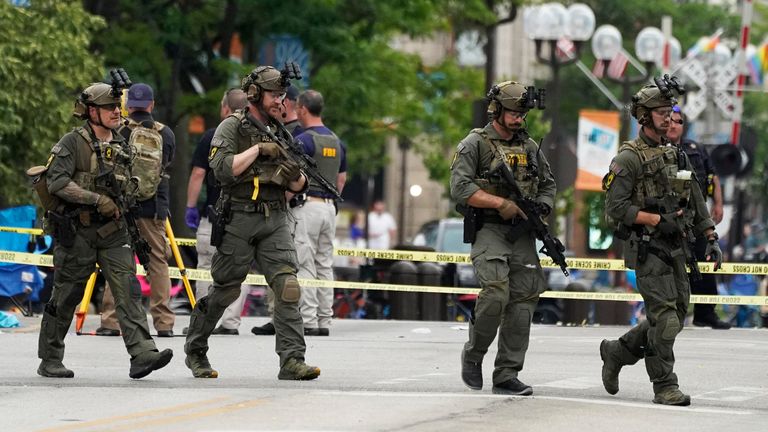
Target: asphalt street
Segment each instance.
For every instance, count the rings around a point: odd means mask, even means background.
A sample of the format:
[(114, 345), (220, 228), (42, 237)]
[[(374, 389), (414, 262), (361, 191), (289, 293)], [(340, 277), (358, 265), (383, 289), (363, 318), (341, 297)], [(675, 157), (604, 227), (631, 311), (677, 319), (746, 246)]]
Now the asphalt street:
[[(184, 364), (183, 337), (156, 339), (159, 348), (173, 348), (175, 356), (168, 366), (139, 381), (128, 378), (128, 357), (120, 338), (68, 335), (65, 364), (76, 372), (74, 379), (51, 379), (37, 376), (37, 344), (40, 316), (22, 319), (24, 328), (0, 330), (0, 431), (449, 431), (453, 430), (484, 431), (763, 431), (768, 430), (768, 330), (737, 330), (685, 329), (676, 342), (677, 370), (682, 389), (693, 397), (691, 407), (667, 407), (651, 404), (652, 390), (642, 363), (623, 369), (619, 394), (608, 395), (601, 386), (598, 346), (603, 338), (618, 338), (628, 327), (578, 327), (534, 326), (525, 367), (519, 378), (534, 387), (533, 397), (510, 397), (491, 394), (494, 346), (484, 361), (485, 389), (473, 392), (461, 383), (459, 357), (468, 332), (464, 323), (434, 322), (335, 320), (330, 337), (307, 337), (307, 362), (322, 369), (321, 377), (312, 382), (277, 381), (278, 359), (274, 351), (274, 336), (253, 336), (249, 329), (266, 321), (262, 318), (244, 318), (239, 336), (212, 336), (209, 358), (221, 376), (217, 379), (194, 379)], [(99, 324), (96, 316), (89, 316), (84, 329), (92, 331)], [(175, 327), (179, 335), (189, 317), (179, 316)]]

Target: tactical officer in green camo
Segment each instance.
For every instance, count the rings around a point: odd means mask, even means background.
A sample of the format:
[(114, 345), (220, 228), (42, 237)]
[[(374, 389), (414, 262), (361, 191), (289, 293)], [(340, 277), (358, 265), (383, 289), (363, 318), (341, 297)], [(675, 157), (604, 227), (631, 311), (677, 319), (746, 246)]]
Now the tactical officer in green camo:
[(472, 245), (471, 256), (476, 275), (482, 289), (477, 300), (469, 328), (469, 339), (462, 352), (462, 380), (471, 389), (480, 390), (483, 384), (482, 361), (490, 345), (499, 332), (498, 350), (493, 377), (493, 392), (502, 394), (531, 395), (533, 391), (531, 387), (518, 380), (518, 373), (522, 370), (528, 345), (531, 321), (539, 296), (547, 287), (535, 246), (535, 234), (529, 230), (518, 231), (517, 238), (508, 239), (507, 235), (527, 217), (511, 198), (512, 193), (499, 177), (491, 174), (501, 162), (509, 163), (522, 193), (540, 205), (544, 213), (549, 213), (554, 203), (556, 186), (548, 163), (535, 142), (527, 136), (523, 124), (533, 95), (528, 95), (525, 87), (515, 82), (507, 81), (494, 86), (488, 94), (490, 101), (488, 109), (491, 122), (481, 129), (475, 129), (459, 144), (451, 166), (451, 195), (458, 204), (480, 209), (483, 223)]
[[(207, 357), (208, 339), (224, 311), (239, 295), (241, 286), (255, 258), (275, 296), (274, 323), (276, 334), (276, 351), (280, 358), (279, 380), (310, 380), (319, 377), (320, 369), (304, 363), (305, 345), (302, 320), (299, 309), (300, 287), (297, 278), (297, 258), (288, 224), (285, 192), (302, 193), (309, 187), (306, 177), (295, 163), (282, 157), (277, 145), (265, 132), (266, 127), (281, 137), (276, 118), (280, 113), (280, 105), (290, 81), (274, 67), (259, 66), (243, 79), (242, 88), (248, 95), (249, 106), (222, 120), (212, 140), (209, 161), (222, 191), (217, 207), (217, 218), (224, 217), (227, 223), (211, 265), (213, 284), (209, 294), (197, 303), (192, 313), (185, 347), (186, 363), (196, 378), (217, 378), (218, 372), (211, 367)], [(218, 213), (224, 212), (225, 204), (229, 205), (228, 214)]]
[(631, 113), (641, 125), (639, 137), (622, 145), (602, 183), (606, 193), (606, 216), (617, 224), (617, 237), (625, 239), (625, 265), (636, 271), (638, 288), (645, 302), (647, 319), (616, 340), (602, 340), (600, 352), (603, 361), (602, 376), (604, 387), (611, 395), (619, 391), (618, 375), (622, 366), (631, 365), (644, 358), (647, 372), (653, 385), (655, 404), (688, 406), (691, 398), (679, 390), (677, 377), (673, 370), (675, 360), (673, 349), (676, 336), (682, 330), (690, 299), (689, 281), (686, 271), (686, 254), (692, 252), (685, 246), (686, 236), (704, 234), (709, 240), (706, 251), (707, 259), (715, 262), (715, 269), (720, 268), (722, 257), (714, 227), (700, 190), (696, 185), (693, 168), (685, 154), (669, 143), (665, 136), (675, 101), (672, 91), (663, 92), (654, 84), (642, 88), (633, 98)]
[(96, 177), (104, 171), (113, 171), (124, 193), (129, 182), (132, 152), (116, 129), (120, 119), (120, 96), (109, 84), (99, 83), (90, 86), (83, 91), (75, 104), (75, 116), (88, 121), (84, 125), (67, 134), (52, 148), (46, 175), (48, 193), (58, 198), (55, 208), (47, 208), (47, 223), (53, 223), (57, 241), (54, 251), (54, 281), (53, 294), (45, 309), (41, 325), (38, 355), (42, 360), (37, 372), (44, 377), (71, 378), (75, 374), (63, 365), (64, 339), (71, 324), (75, 309), (83, 296), (87, 279), (98, 263), (102, 273), (112, 288), (115, 297), (117, 314), (126, 348), (131, 356), (129, 377), (141, 378), (167, 364), (173, 355), (170, 349), (158, 352), (148, 330), (146, 314), (140, 302), (140, 293), (131, 291), (131, 282), (135, 277), (135, 265), (128, 232), (111, 192), (96, 188)]

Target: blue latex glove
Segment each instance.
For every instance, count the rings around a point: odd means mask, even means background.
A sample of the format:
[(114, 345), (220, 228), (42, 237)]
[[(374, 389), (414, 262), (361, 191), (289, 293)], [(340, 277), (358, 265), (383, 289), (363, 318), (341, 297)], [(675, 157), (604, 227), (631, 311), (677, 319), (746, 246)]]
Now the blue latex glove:
[(187, 207), (185, 213), (185, 222), (188, 227), (194, 230), (198, 228), (200, 221), (200, 216), (197, 207)]

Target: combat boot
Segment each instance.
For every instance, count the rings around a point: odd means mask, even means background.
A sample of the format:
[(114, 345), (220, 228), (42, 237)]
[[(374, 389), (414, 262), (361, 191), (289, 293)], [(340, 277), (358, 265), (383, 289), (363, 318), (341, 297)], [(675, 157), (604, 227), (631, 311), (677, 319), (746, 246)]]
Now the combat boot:
[(669, 387), (662, 390), (655, 394), (653, 401), (653, 403), (665, 405), (684, 406), (689, 406), (691, 402), (690, 396), (683, 393), (676, 387)]
[(482, 362), (472, 362), (464, 360), (464, 354), (462, 351), (462, 371), (461, 376), (463, 381), (466, 386), (473, 390), (481, 390), (483, 386), (482, 367)]
[(613, 341), (603, 340), (600, 345), (600, 354), (603, 361), (602, 372), (602, 379), (605, 390), (612, 395), (618, 393), (619, 389), (619, 374), (623, 366), (635, 364), (640, 358), (634, 355), (623, 346), (619, 340)]
[(283, 380), (312, 380), (318, 377), (321, 372), (319, 368), (308, 365), (302, 361), (294, 358), (291, 358), (282, 366), (278, 375), (278, 379)]
[(144, 377), (151, 373), (152, 371), (160, 369), (167, 365), (173, 356), (173, 353), (171, 349), (166, 349), (161, 352), (154, 350), (141, 353), (131, 359), (130, 366), (129, 377), (133, 379), (139, 379)]
[(191, 370), (195, 378), (218, 378), (218, 372), (213, 369), (204, 351), (197, 351), (187, 354), (185, 361), (186, 366)]
[(532, 387), (523, 383), (516, 378), (511, 379), (493, 386), (492, 391), (495, 394), (517, 395), (524, 396), (528, 396), (533, 394), (533, 390)]
[(65, 367), (61, 361), (42, 360), (37, 372), (40, 376), (54, 378), (74, 378), (74, 372)]

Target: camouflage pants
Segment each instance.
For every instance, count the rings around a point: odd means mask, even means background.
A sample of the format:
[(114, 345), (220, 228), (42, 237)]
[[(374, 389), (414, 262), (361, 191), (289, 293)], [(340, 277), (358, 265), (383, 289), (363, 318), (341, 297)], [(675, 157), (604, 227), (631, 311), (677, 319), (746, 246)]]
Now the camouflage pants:
[(231, 221), (227, 226), (221, 243), (213, 257), (211, 271), (214, 282), (207, 296), (200, 300), (193, 311), (185, 346), (185, 353), (208, 352), (208, 338), (226, 309), (240, 294), (242, 284), (251, 268), (254, 258), (263, 272), (268, 284), (275, 294), (274, 324), (276, 332), (276, 351), (280, 358), (280, 366), (292, 358), (303, 361), (306, 348), (303, 333), (303, 327), (298, 305), (300, 288), (296, 279), (296, 254), (285, 211), (271, 210), (268, 216), (254, 212), (233, 211)]
[(64, 340), (72, 321), (75, 310), (82, 300), (87, 280), (98, 264), (105, 279), (111, 285), (115, 300), (117, 316), (128, 353), (133, 357), (143, 352), (156, 349), (155, 343), (150, 336), (145, 311), (140, 301), (140, 292), (131, 291), (136, 269), (127, 231), (123, 228), (103, 238), (96, 231), (102, 225), (92, 225), (88, 227), (79, 227), (72, 247), (67, 248), (57, 244), (54, 250), (54, 283), (52, 296), (45, 308), (39, 338), (38, 357), (44, 360), (59, 361), (63, 359), (65, 348)]
[(481, 291), (477, 299), (469, 330), (469, 340), (464, 346), (463, 359), (473, 362), (481, 362), (498, 331), (499, 336), (498, 347), (493, 376), (493, 384), (499, 384), (516, 377), (523, 367), (528, 346), (531, 322), (540, 294), (547, 288), (536, 250), (533, 236), (526, 235), (511, 242), (504, 238), (510, 230), (510, 226), (487, 223), (477, 234), (476, 240), (472, 247), (471, 256), (476, 275), (481, 287)]

